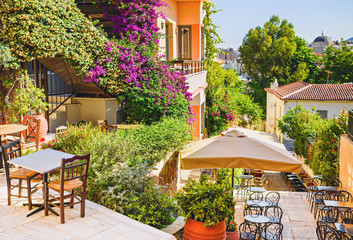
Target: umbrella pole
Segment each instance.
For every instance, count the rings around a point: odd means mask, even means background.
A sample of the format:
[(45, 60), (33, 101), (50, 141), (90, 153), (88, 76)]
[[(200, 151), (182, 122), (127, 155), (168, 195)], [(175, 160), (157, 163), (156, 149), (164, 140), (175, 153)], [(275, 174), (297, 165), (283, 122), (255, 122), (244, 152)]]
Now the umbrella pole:
[(232, 168), (232, 188), (234, 188), (234, 168)]

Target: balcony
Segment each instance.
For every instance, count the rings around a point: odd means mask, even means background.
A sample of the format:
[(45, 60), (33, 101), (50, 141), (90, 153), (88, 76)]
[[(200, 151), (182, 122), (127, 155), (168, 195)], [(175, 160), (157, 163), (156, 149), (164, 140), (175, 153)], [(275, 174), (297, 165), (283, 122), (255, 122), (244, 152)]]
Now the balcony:
[(191, 60), (178, 60), (180, 61), (175, 61), (170, 64), (171, 67), (179, 71), (185, 72), (186, 76), (186, 83), (188, 84), (189, 88), (188, 92), (193, 93), (191, 94), (196, 95), (201, 91), (207, 86), (206, 81), (207, 72), (205, 70), (205, 66), (204, 61), (200, 60), (195, 61)]
[(205, 65), (203, 60), (198, 61), (188, 60), (180, 60), (176, 61), (175, 60), (172, 64), (171, 62), (171, 67), (177, 70), (179, 70), (186, 73), (187, 76), (190, 75), (201, 72), (205, 71)]

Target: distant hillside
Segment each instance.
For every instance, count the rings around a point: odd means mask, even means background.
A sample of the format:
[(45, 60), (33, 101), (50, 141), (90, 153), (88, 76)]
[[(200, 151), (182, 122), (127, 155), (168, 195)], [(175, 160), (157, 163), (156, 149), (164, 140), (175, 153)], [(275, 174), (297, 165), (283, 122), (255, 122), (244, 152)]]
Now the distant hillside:
[(347, 38), (346, 42), (353, 42), (353, 37), (352, 37), (348, 39)]

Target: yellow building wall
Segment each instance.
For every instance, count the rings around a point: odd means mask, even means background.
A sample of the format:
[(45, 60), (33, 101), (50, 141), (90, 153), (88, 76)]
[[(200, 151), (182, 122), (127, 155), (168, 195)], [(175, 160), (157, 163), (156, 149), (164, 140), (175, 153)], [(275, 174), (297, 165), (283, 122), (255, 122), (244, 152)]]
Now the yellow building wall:
[(339, 179), (341, 180), (343, 187), (347, 189), (352, 195), (353, 193), (353, 142), (349, 139), (347, 135), (343, 135), (341, 136), (340, 145), (340, 150), (339, 171)]
[(266, 120), (266, 132), (272, 133), (276, 134), (280, 141), (281, 142), (283, 142), (283, 135), (278, 128), (278, 120), (283, 118), (284, 112), (284, 101), (280, 99), (276, 96), (274, 94), (268, 93), (267, 94), (267, 99)]

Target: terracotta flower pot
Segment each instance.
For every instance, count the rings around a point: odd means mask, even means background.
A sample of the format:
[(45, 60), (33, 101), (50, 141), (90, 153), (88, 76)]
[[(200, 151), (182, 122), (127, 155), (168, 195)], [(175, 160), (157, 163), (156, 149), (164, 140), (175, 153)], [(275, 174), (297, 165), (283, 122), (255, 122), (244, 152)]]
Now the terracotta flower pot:
[(188, 218), (185, 224), (184, 233), (184, 240), (225, 240), (226, 238), (226, 230), (225, 221), (222, 221), (214, 225), (209, 227), (205, 227), (203, 222), (196, 221), (190, 218)]
[(226, 234), (227, 240), (239, 240), (240, 238), (238, 231), (233, 231), (235, 232), (226, 232)]
[(22, 121), (22, 122), (20, 123), (25, 124), (27, 123), (27, 119), (34, 119), (32, 118), (40, 119), (40, 126), (39, 135), (39, 139), (41, 139), (45, 137), (47, 132), (48, 132), (48, 123), (44, 116), (42, 115), (36, 115), (34, 116), (25, 116)]

